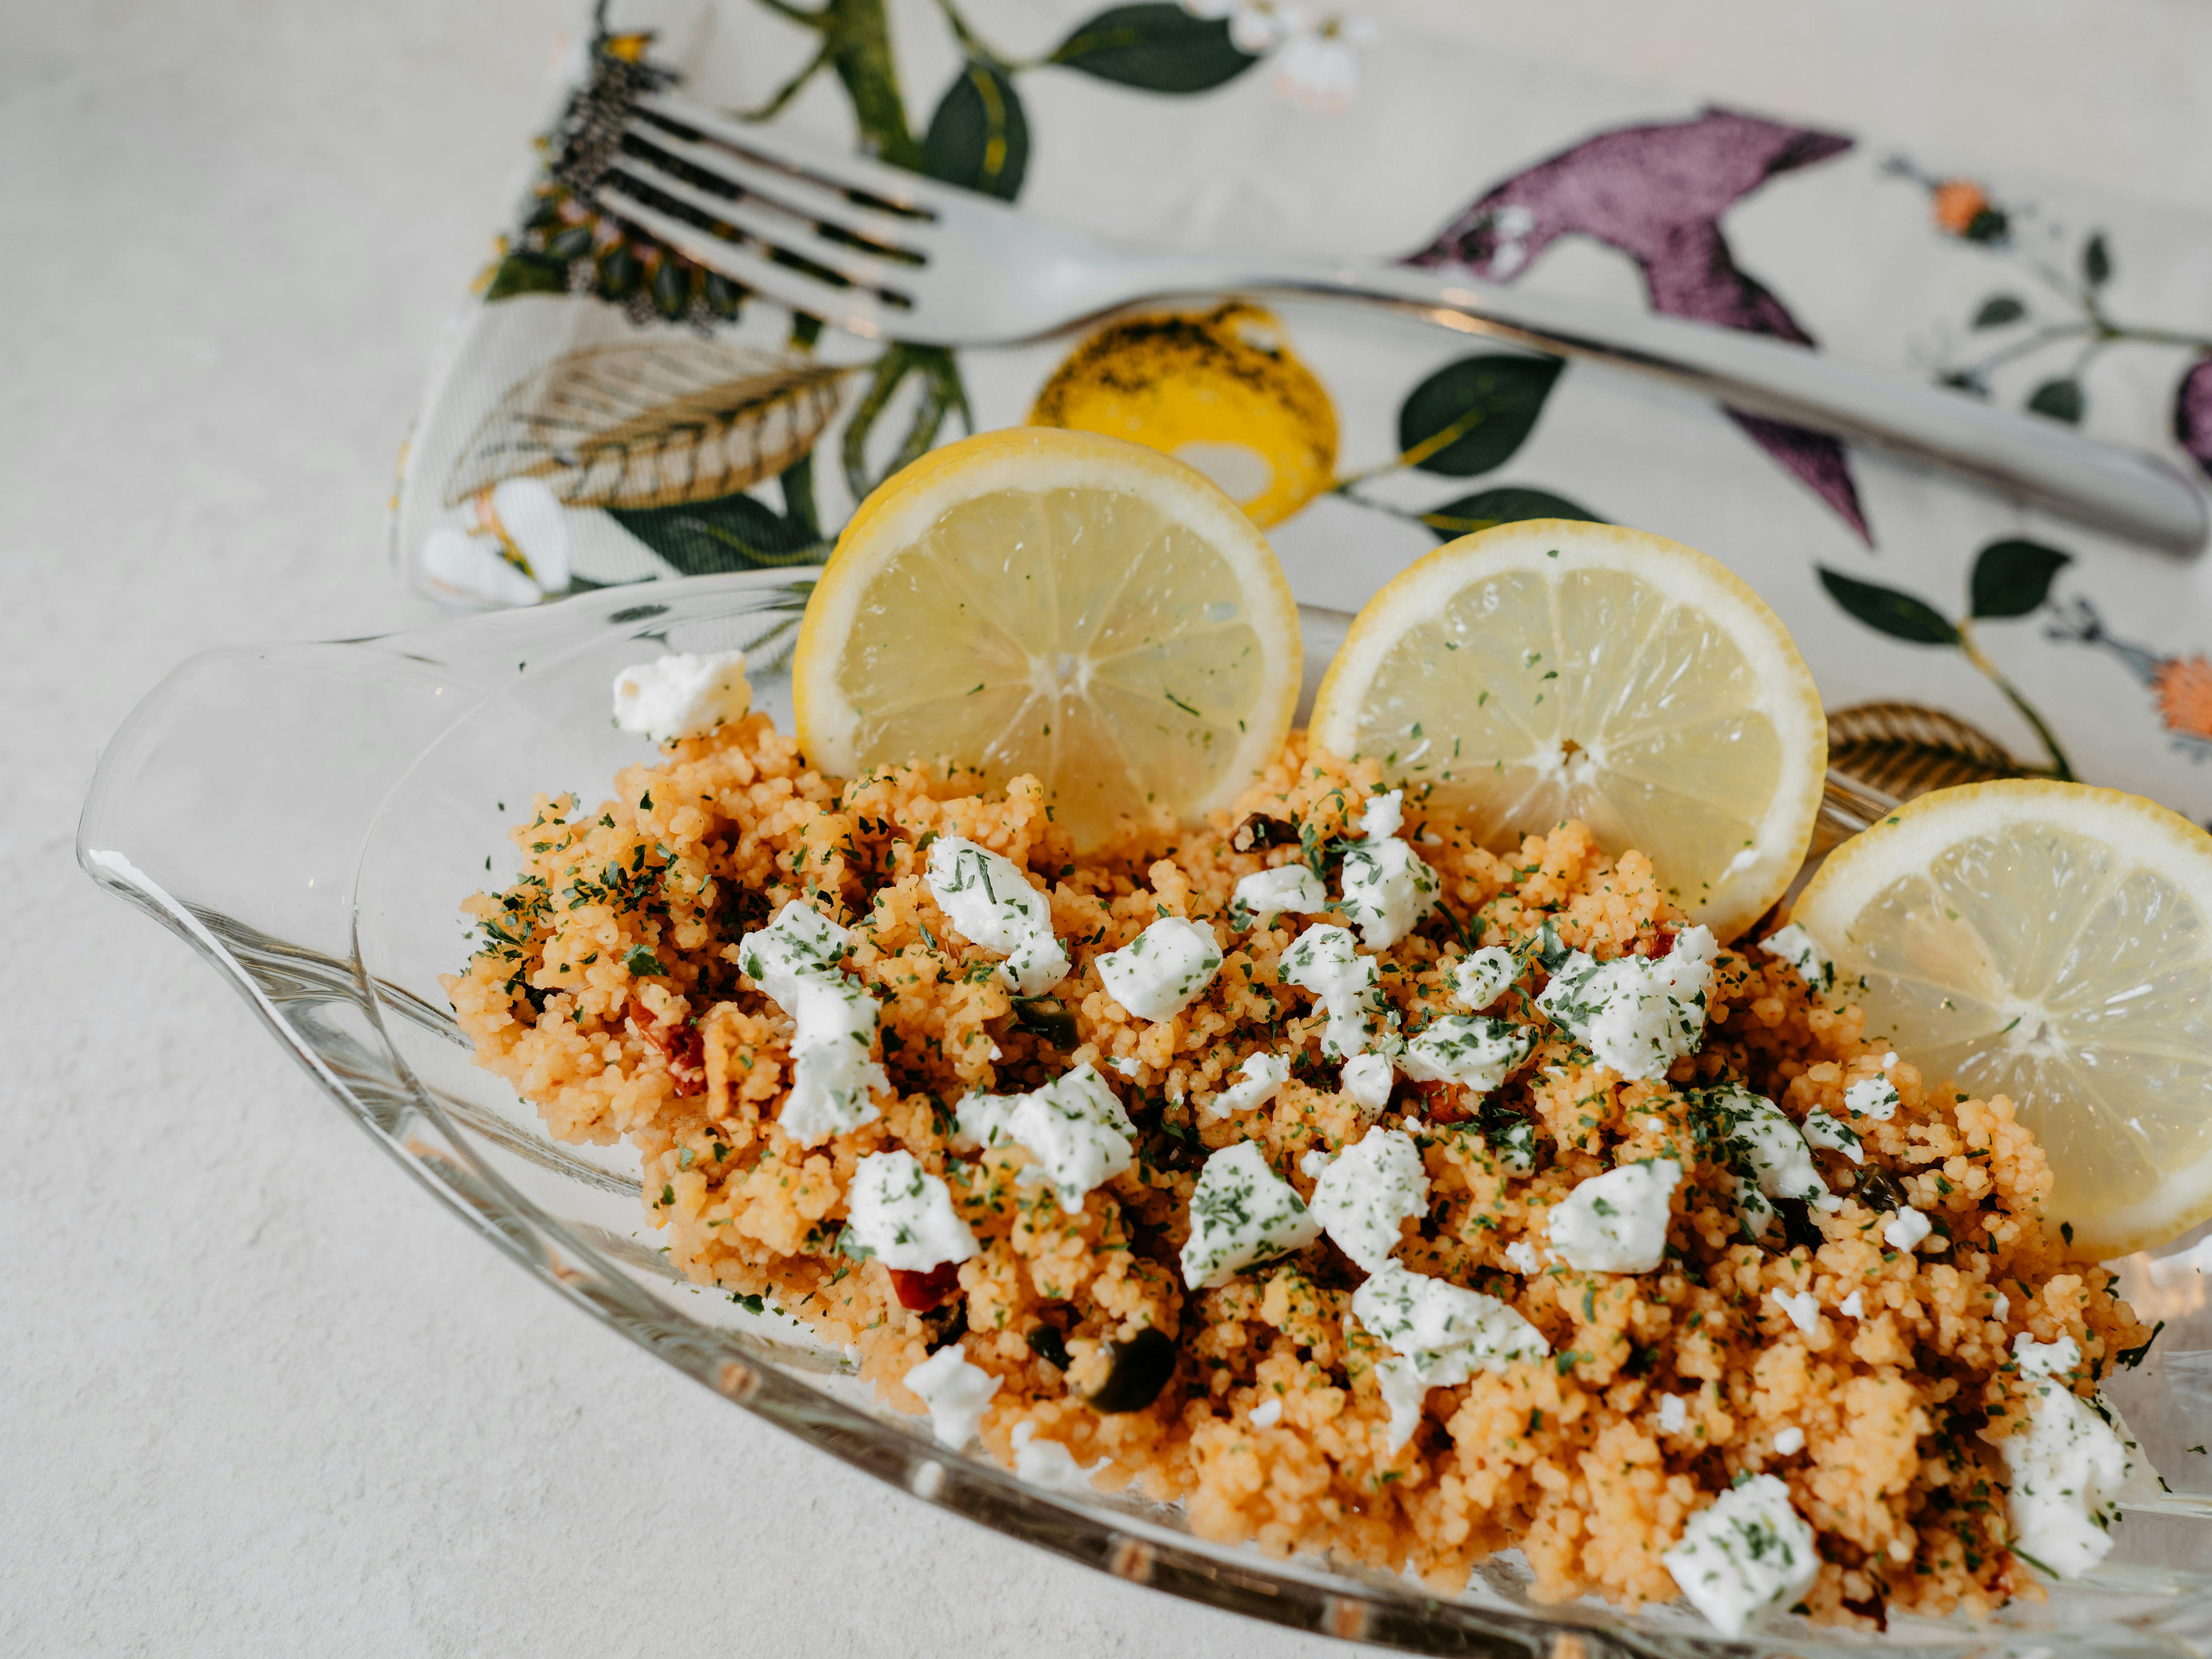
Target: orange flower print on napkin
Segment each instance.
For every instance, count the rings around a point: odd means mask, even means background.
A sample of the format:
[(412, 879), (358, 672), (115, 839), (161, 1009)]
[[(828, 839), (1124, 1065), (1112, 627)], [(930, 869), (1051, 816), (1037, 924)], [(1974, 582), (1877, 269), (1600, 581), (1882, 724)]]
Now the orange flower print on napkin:
[(2087, 599), (2077, 599), (2057, 609), (2057, 618), (2046, 632), (2051, 641), (2095, 646), (2111, 653), (2140, 678), (2148, 688), (2163, 726), (2176, 740), (2178, 746), (2201, 755), (2212, 752), (2212, 662), (2201, 652), (2186, 656), (2161, 654), (2141, 644), (2114, 636), (2098, 608)]

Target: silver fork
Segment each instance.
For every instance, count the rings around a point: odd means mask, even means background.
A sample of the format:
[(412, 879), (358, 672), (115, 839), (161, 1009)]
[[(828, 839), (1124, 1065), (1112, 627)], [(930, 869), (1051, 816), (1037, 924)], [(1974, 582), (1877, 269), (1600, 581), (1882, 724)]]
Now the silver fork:
[(1621, 368), (1714, 398), (1731, 408), (1859, 441), (1966, 476), (2001, 493), (2172, 553), (2196, 554), (2207, 538), (2206, 503), (2186, 477), (2156, 457), (2090, 438), (2059, 425), (1781, 343), (1699, 324), (1392, 264), (1266, 256), (1233, 258), (1121, 252), (1027, 217), (995, 201), (862, 157), (835, 154), (784, 132), (731, 120), (660, 94), (637, 99), (605, 175), (592, 190), (599, 205), (726, 277), (854, 333), (932, 345), (975, 344), (1028, 339), (1135, 301), (1254, 289), (1354, 300), (1401, 309), (1442, 326), (1523, 348)]

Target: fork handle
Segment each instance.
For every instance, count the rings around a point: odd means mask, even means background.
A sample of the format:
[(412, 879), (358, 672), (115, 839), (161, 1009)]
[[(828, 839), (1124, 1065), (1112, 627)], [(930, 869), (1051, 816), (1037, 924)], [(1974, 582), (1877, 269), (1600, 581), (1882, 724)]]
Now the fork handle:
[(2185, 475), (2157, 457), (2087, 436), (2045, 418), (2015, 413), (1889, 373), (1861, 367), (1781, 341), (1566, 296), (1519, 290), (1415, 268), (1366, 264), (1226, 262), (1197, 258), (1176, 261), (1173, 279), (1194, 291), (1254, 289), (1383, 303), (1456, 331), (1572, 359), (1606, 364), (1717, 399), (1729, 408), (1850, 439), (1973, 477), (1993, 489), (2085, 524), (2177, 555), (2195, 556), (2205, 543), (2209, 522), (2204, 498)]

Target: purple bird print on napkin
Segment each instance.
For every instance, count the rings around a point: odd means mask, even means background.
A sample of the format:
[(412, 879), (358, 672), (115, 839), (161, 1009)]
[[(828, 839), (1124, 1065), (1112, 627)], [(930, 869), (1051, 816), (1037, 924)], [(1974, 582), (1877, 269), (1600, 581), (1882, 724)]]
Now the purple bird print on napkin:
[(2175, 439), (2208, 476), (2212, 476), (2212, 355), (2199, 359), (2187, 372), (2177, 386), (2173, 421)]
[[(1719, 110), (1707, 110), (1692, 120), (1619, 129), (1595, 136), (1504, 182), (1473, 204), (1430, 245), (1406, 261), (1419, 265), (1460, 264), (1479, 277), (1510, 282), (1557, 237), (1579, 233), (1628, 255), (1643, 274), (1654, 310), (1812, 346), (1812, 338), (1771, 291), (1737, 266), (1719, 222), (1727, 210), (1774, 175), (1827, 160), (1851, 148), (1851, 139)], [(1804, 481), (1869, 544), (1872, 541), (1844, 448), (1832, 437), (1731, 410), (1730, 416), (1748, 435)]]

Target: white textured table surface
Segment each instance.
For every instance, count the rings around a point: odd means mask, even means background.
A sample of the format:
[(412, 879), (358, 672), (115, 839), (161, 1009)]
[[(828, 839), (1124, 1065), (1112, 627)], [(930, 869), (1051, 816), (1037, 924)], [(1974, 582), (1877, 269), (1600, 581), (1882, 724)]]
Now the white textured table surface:
[[(337, 1114), (182, 945), (92, 887), (70, 864), (75, 816), (100, 744), (137, 699), (185, 654), (240, 640), (367, 634), (423, 617), (386, 574), (382, 514), (394, 456), (440, 330), (507, 206), (566, 0), (148, 3), (0, 0), (0, 878), (9, 901), (0, 1001), (0, 1653), (411, 1654), (1309, 1655), (1348, 1650), (1136, 1591), (942, 1517), (756, 1424), (549, 1297), (461, 1231)], [(2212, 200), (2212, 8), (2200, 0), (1375, 0), (1369, 9), (1733, 101), (1887, 134), (1961, 165), (2003, 160), (2198, 205)]]

